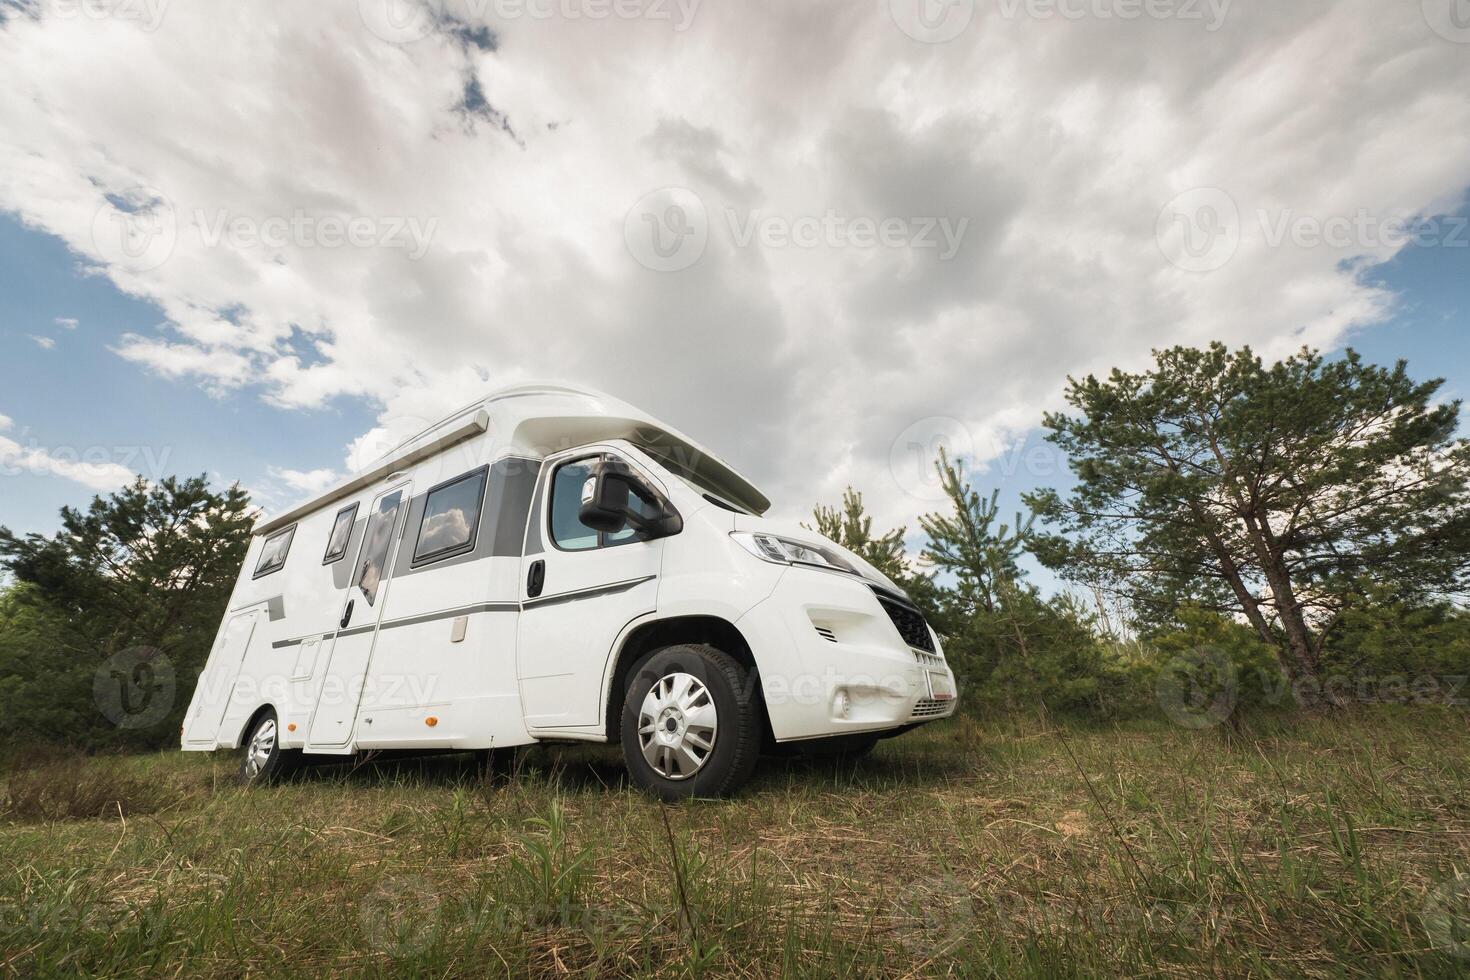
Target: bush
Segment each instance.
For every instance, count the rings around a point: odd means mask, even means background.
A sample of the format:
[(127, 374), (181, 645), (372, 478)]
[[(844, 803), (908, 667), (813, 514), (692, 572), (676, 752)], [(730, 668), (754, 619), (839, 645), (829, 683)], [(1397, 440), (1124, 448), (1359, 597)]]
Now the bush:
[(48, 747), (14, 752), (6, 759), (8, 774), (0, 791), (0, 819), (19, 822), (44, 822), (113, 817), (158, 812), (175, 796), (170, 785), (141, 778), (128, 772), (120, 760), (87, 758)]

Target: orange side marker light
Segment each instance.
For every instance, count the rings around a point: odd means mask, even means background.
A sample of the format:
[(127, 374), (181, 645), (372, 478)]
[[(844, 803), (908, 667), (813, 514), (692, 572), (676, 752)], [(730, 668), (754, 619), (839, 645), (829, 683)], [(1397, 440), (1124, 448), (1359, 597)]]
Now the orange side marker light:
[(434, 716), (430, 716), (425, 719), (425, 724), (429, 727), (435, 727), (438, 723), (438, 718)]

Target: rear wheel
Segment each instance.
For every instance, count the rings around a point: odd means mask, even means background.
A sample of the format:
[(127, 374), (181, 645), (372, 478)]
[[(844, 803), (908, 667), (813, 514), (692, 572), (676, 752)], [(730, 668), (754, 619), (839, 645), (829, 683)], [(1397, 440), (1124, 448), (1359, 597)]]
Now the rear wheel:
[(621, 723), (621, 741), (626, 764), (634, 783), (670, 802), (687, 797), (713, 797), (731, 794), (750, 778), (759, 754), (762, 730), (746, 669), (726, 653), (706, 645), (690, 644), (669, 647), (656, 652), (633, 670), (626, 693)]
[(245, 739), (245, 750), (237, 777), (238, 782), (246, 786), (267, 784), (284, 777), (299, 767), (301, 760), (301, 751), (283, 749), (279, 741), (280, 729), (274, 709), (268, 709), (257, 717)]

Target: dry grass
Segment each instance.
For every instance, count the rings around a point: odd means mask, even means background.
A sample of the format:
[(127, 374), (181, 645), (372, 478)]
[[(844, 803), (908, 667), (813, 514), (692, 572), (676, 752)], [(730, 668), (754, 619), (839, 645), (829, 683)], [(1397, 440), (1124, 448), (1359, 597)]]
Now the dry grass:
[(954, 721), (884, 744), (868, 762), (839, 768), (770, 760), (740, 798), (661, 809), (626, 786), (614, 755), (598, 748), (538, 750), (508, 784), (486, 785), (464, 757), (315, 771), (288, 786), (246, 792), (229, 785), (231, 760), (173, 754), (127, 761), (120, 772), (172, 795), (157, 814), (54, 822), (32, 815), (0, 827), (0, 972), (158, 976), (319, 975), (818, 974), (1456, 976), (1470, 969), (1456, 942), (1470, 926), (1470, 906), (1453, 876), (1470, 865), (1470, 732), (1461, 714), (1393, 709), (1328, 720), (1265, 722), (1241, 738), (1161, 726), (1060, 730), (1035, 723)]

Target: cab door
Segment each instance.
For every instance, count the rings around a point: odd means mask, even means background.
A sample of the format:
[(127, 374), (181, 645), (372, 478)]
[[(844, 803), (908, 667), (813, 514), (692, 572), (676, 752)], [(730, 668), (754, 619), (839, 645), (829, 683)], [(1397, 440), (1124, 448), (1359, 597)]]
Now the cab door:
[(309, 741), (311, 748), (343, 748), (349, 743), (371, 664), (371, 657), (390, 582), (392, 566), (405, 521), (410, 485), (406, 481), (380, 494), (372, 505), (334, 638), (324, 640), (323, 646), (331, 645), (325, 673), (309, 729)]
[(547, 459), (532, 512), (539, 524), (527, 536), (528, 548), (522, 562), (521, 601), (517, 649), (518, 674), (526, 723), (529, 728), (566, 728), (599, 725), (603, 677), (616, 638), (628, 623), (655, 610), (664, 540), (641, 540), (632, 528), (613, 533), (599, 532), (583, 525), (578, 517), (592, 465), (605, 458), (623, 459), (612, 452), (574, 452)]

